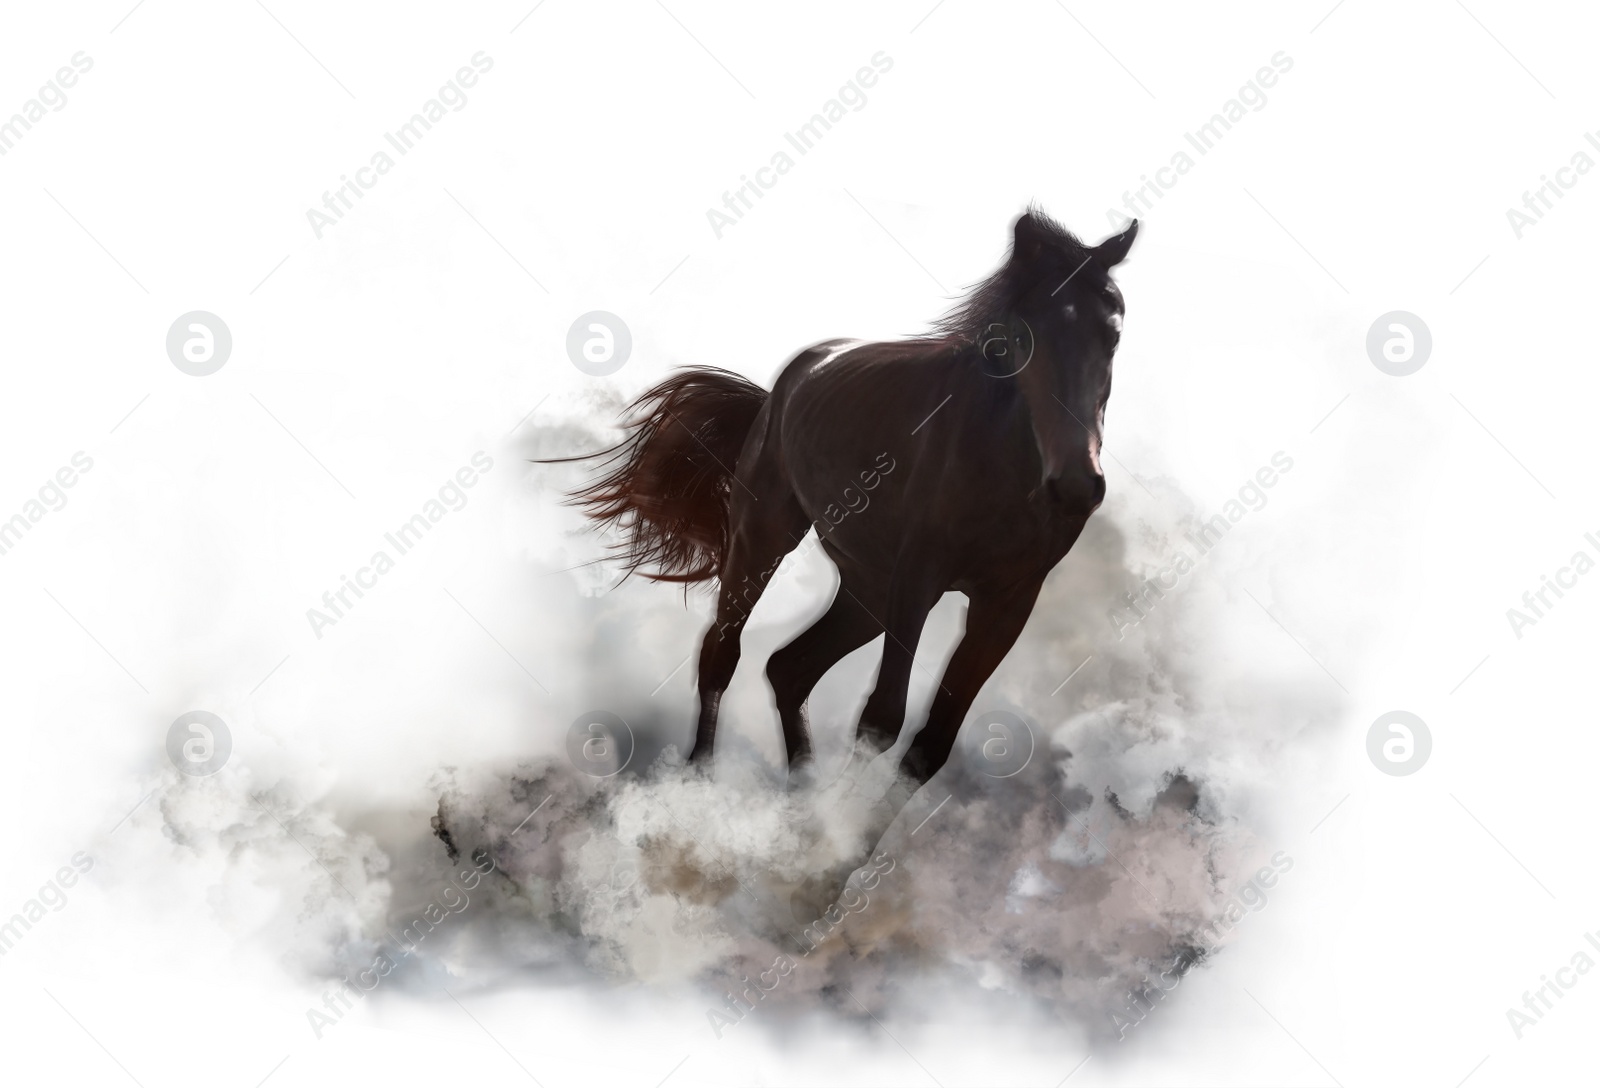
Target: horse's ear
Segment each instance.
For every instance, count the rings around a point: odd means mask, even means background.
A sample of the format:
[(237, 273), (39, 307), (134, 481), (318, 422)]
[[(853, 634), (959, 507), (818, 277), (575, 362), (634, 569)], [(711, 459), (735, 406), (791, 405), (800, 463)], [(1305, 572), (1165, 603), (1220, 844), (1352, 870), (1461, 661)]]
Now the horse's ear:
[(1092, 251), (1098, 263), (1108, 269), (1117, 265), (1125, 259), (1138, 232), (1139, 222), (1133, 219), (1125, 230), (1105, 240)]
[(1013, 240), (1013, 254), (1026, 261), (1035, 260), (1042, 254), (1047, 244), (1047, 235), (1031, 212), (1026, 212), (1015, 221)]

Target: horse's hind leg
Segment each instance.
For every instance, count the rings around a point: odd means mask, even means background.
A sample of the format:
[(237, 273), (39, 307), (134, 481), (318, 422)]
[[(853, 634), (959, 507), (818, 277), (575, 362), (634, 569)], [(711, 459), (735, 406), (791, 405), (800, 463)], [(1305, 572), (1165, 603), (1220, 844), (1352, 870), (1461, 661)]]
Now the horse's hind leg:
[(839, 588), (827, 612), (808, 628), (771, 656), (766, 670), (775, 698), (783, 730), (792, 783), (797, 782), (797, 773), (809, 767), (813, 754), (806, 703), (810, 692), (832, 666), (882, 632), (882, 626), (861, 600), (862, 587), (851, 588), (842, 577)]
[[(700, 709), (691, 763), (711, 758), (721, 697), (731, 681), (739, 660), (741, 635), (750, 614), (783, 557), (800, 543), (808, 527), (806, 516), (786, 484), (773, 471), (767, 480), (758, 465), (754, 479), (743, 485), (736, 477), (730, 509), (729, 547), (721, 568), (716, 618), (703, 639), (698, 668)], [(761, 482), (768, 485), (747, 493), (743, 486), (755, 487)]]
[(912, 574), (897, 573), (893, 578), (880, 625), (886, 636), (877, 679), (861, 715), (858, 733), (878, 753), (894, 745), (904, 722), (911, 671), (914, 665), (914, 655), (929, 613), (942, 595), (943, 583), (926, 571)]

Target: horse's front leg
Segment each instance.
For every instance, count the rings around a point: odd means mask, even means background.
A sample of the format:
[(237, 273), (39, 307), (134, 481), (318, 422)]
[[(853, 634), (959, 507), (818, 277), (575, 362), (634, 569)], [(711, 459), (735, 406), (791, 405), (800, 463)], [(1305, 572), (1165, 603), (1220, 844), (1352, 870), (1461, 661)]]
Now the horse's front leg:
[[(892, 769), (879, 765), (870, 782), (860, 781), (855, 803), (865, 806), (862, 829), (868, 857), (919, 786), (926, 784), (948, 759), (963, 721), (979, 691), (1017, 640), (1030, 614), (1042, 585), (1042, 578), (999, 591), (973, 595), (968, 609), (965, 634), (952, 657), (933, 700), (927, 723), (914, 739), (902, 764), (912, 781), (900, 782)], [(799, 922), (834, 903), (844, 890), (848, 877), (866, 863), (866, 855), (844, 860), (812, 878), (793, 899), (792, 907)], [(900, 689), (903, 708), (904, 687)]]
[[(875, 846), (916, 791), (928, 782), (948, 760), (960, 728), (976, 696), (1019, 637), (1031, 613), (1042, 585), (1042, 579), (1031, 579), (1000, 590), (972, 593), (966, 617), (965, 633), (955, 651), (935, 693), (926, 724), (917, 734), (898, 768), (879, 767), (869, 783), (862, 783), (864, 796), (868, 799), (864, 837), (869, 847)], [(911, 781), (902, 782), (897, 771), (904, 770)]]
[(925, 784), (947, 762), (958, 733), (975, 698), (1020, 635), (1032, 611), (1043, 583), (1034, 579), (1002, 591), (975, 594), (969, 603), (965, 634), (951, 658), (932, 703), (925, 726), (913, 740), (902, 765), (919, 786)]
[[(927, 616), (942, 594), (944, 582), (924, 572), (917, 580), (898, 575), (893, 578), (884, 609), (873, 608), (851, 593), (848, 582), (841, 580), (839, 593), (869, 615), (872, 626), (886, 635), (877, 679), (859, 720), (857, 738), (866, 750), (858, 760), (853, 752), (843, 777), (830, 788), (841, 791), (827, 795), (831, 816), (841, 817), (856, 829), (867, 849), (876, 843), (910, 795), (895, 782), (895, 768), (886, 761), (869, 761), (895, 744), (904, 721), (910, 676), (915, 654)], [(833, 901), (842, 891), (850, 874), (861, 865), (861, 857), (840, 857), (805, 882), (792, 898), (791, 907), (801, 925)]]

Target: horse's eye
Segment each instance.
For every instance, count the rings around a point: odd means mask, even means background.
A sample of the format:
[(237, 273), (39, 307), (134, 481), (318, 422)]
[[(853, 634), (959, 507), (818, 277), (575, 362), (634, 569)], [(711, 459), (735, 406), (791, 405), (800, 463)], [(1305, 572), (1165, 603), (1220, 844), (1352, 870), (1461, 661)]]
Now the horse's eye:
[(1120, 333), (1123, 327), (1123, 315), (1114, 313), (1109, 316), (1108, 322), (1112, 329)]
[(1076, 306), (1073, 304), (1067, 304), (1063, 309), (1063, 313), (1068, 319), (1076, 317)]

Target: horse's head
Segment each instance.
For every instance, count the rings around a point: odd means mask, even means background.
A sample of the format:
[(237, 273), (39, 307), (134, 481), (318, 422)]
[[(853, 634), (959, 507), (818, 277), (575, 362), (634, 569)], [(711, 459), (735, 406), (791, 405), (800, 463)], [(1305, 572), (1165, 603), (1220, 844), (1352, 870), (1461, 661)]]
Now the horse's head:
[(1042, 469), (1039, 486), (1060, 500), (1093, 508), (1104, 498), (1105, 484), (1100, 462), (1101, 430), (1111, 385), (1113, 354), (1118, 343), (1124, 312), (1123, 297), (1111, 278), (1111, 270), (1126, 257), (1138, 230), (1137, 221), (1096, 246), (1088, 246), (1038, 212), (1030, 210), (1015, 222), (1012, 251), (993, 284), (1004, 289), (983, 343), (986, 369), (995, 377), (1016, 382), (1025, 400)]

